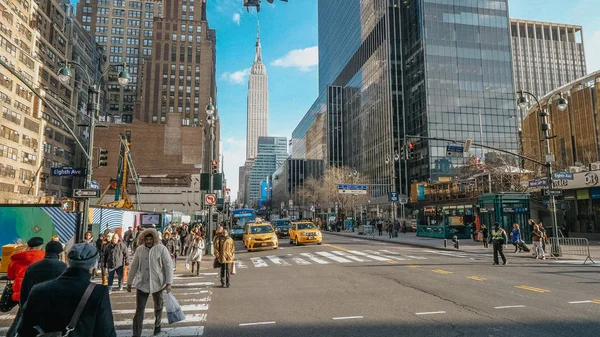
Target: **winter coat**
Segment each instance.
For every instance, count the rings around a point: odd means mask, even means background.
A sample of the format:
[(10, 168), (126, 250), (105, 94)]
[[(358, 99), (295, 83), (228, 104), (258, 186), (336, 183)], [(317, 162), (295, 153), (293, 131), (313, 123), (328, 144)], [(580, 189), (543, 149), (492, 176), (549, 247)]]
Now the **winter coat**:
[(22, 282), (20, 294), (20, 303), (26, 303), (30, 292), (34, 286), (43, 282), (56, 279), (64, 272), (67, 267), (65, 263), (59, 260), (59, 256), (56, 254), (47, 254), (43, 259), (32, 264), (27, 268)]
[(96, 248), (99, 253), (101, 253), (102, 247), (104, 242), (102, 241), (104, 240), (98, 239), (95, 242)]
[(110, 269), (115, 269), (128, 264), (129, 259), (127, 246), (122, 242), (118, 242), (116, 245), (111, 242), (105, 248), (103, 259), (103, 267)]
[(12, 299), (17, 302), (20, 301), (20, 296), (21, 288), (24, 276), (28, 267), (35, 262), (42, 260), (45, 256), (45, 252), (41, 250), (27, 250), (22, 252), (16, 253), (11, 256), (11, 261), (8, 267), (7, 274), (7, 279), (14, 281), (12, 288), (13, 292)]
[[(18, 332), (20, 337), (33, 337), (39, 334), (33, 327), (39, 326), (46, 332), (63, 331), (68, 324), (90, 282), (89, 271), (81, 268), (67, 268), (64, 273), (56, 279), (34, 286), (24, 307), (22, 319)], [(73, 332), (70, 333), (69, 337), (115, 337), (116, 335), (111, 306), (107, 287), (96, 285), (88, 300)]]
[(104, 241), (103, 242), (99, 251), (100, 255), (100, 265), (104, 267), (105, 263), (105, 259), (104, 259), (106, 254), (105, 254), (108, 247), (111, 243), (112, 242)]
[(516, 243), (520, 242), (521, 238), (521, 236), (520, 229), (513, 229), (512, 232), (511, 239), (511, 243)]
[(201, 262), (203, 253), (205, 248), (204, 240), (202, 239), (198, 242), (192, 242), (188, 255), (187, 262)]
[(162, 239), (162, 242), (163, 244), (167, 249), (171, 255), (176, 255), (179, 245), (179, 242), (173, 238), (168, 238), (170, 239)]
[[(133, 259), (130, 265), (127, 283), (138, 289), (151, 293), (155, 293), (161, 290), (168, 284), (172, 284), (173, 280), (173, 266), (170, 254), (166, 247), (160, 243), (157, 230), (150, 228), (141, 232), (138, 236), (138, 247), (135, 252)], [(149, 266), (150, 278), (148, 282), (144, 285), (143, 274), (141, 267), (141, 261), (149, 260)], [(154, 242), (153, 248), (148, 248), (145, 244), (145, 237), (148, 233), (152, 234)]]
[(123, 237), (123, 241), (126, 242), (132, 242), (134, 238), (133, 232), (132, 230), (128, 230), (124, 233)]
[(214, 251), (214, 255), (218, 260), (222, 264), (229, 263), (233, 263), (234, 261), (235, 250), (234, 243), (233, 239), (229, 236), (225, 236), (221, 235), (221, 236), (217, 237), (215, 241)]

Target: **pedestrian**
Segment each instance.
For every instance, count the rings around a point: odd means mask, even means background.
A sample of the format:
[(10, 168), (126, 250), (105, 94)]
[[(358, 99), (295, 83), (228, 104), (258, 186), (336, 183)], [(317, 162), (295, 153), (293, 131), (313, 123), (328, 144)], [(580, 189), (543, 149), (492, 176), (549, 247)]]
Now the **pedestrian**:
[(99, 257), (101, 270), (102, 280), (102, 284), (107, 286), (108, 282), (108, 270), (104, 267), (105, 263), (104, 259), (106, 250), (108, 245), (111, 243), (114, 232), (110, 231), (106, 231), (102, 243), (101, 247), (99, 251)]
[(228, 230), (223, 230), (222, 234), (215, 240), (214, 245), (214, 255), (216, 259), (217, 259), (221, 266), (221, 286), (229, 288), (230, 284), (230, 264), (234, 263), (235, 252), (234, 241), (228, 234)]
[(513, 225), (513, 229), (511, 233), (511, 243), (515, 246), (515, 250), (514, 253), (517, 253), (517, 251), (521, 252), (522, 250), (520, 244), (521, 238), (521, 234), (519, 226), (520, 225), (516, 223), (514, 224)]
[(187, 246), (185, 245), (187, 237), (189, 234), (188, 226), (184, 224), (184, 225), (181, 226), (181, 229), (179, 235), (180, 235), (180, 239), (178, 243), (178, 246), (182, 247), (182, 256), (188, 255), (186, 250)]
[(215, 233), (215, 238), (220, 236), (221, 235), (223, 231), (223, 227), (219, 225)]
[(402, 223), (402, 230), (403, 234), (406, 234), (407, 230), (407, 222), (404, 220)]
[(532, 240), (534, 247), (534, 251), (533, 256), (534, 254), (536, 259), (540, 258), (545, 261), (545, 253), (542, 246), (542, 241), (544, 237), (544, 235), (541, 231), (538, 225), (534, 225), (533, 227), (532, 236)]
[(62, 244), (52, 241), (47, 243), (45, 249), (45, 255), (43, 259), (32, 264), (28, 267), (25, 273), (21, 287), (20, 298), (20, 303), (26, 304), (29, 294), (34, 286), (43, 282), (56, 279), (64, 272), (67, 267), (65, 263), (59, 260), (59, 256), (63, 251)]
[(398, 234), (401, 229), (401, 225), (400, 225), (399, 221), (396, 220), (394, 223), (393, 228), (393, 237), (398, 237)]
[(502, 259), (504, 265), (508, 264), (503, 252), (503, 247), (508, 240), (506, 232), (500, 227), (499, 223), (495, 222), (493, 226), (490, 241), (493, 245), (494, 265), (499, 265), (498, 254)]
[(543, 235), (542, 239), (540, 240), (544, 254), (546, 251), (546, 245), (548, 242), (549, 241), (546, 229), (544, 227), (542, 222), (540, 221), (538, 224), (539, 229), (540, 231)]
[(127, 231), (125, 232), (123, 236), (123, 240), (127, 247), (127, 248), (131, 248), (134, 240), (134, 236), (133, 231), (131, 226), (129, 226)]
[(128, 248), (124, 243), (120, 241), (119, 235), (116, 232), (112, 237), (111, 241), (106, 247), (103, 258), (104, 263), (103, 268), (108, 269), (108, 290), (110, 295), (114, 282), (114, 277), (116, 272), (118, 279), (118, 287), (121, 292), (123, 289), (124, 266), (129, 266), (129, 262)]
[[(97, 240), (95, 241), (95, 245), (98, 252), (101, 252), (103, 244), (105, 240), (105, 238), (104, 234), (100, 233)], [(102, 264), (102, 258), (100, 257), (97, 264), (96, 268), (93, 269), (92, 274), (93, 272), (92, 279), (96, 279), (95, 278), (98, 272), (102, 272), (102, 267), (101, 262)]]
[(378, 236), (382, 236), (383, 234), (383, 225), (380, 220), (377, 224)]
[(486, 225), (482, 225), (481, 228), (482, 235), (483, 239), (483, 244), (484, 248), (488, 248), (488, 230)]
[(191, 273), (194, 274), (194, 267), (196, 267), (196, 275), (199, 275), (200, 264), (205, 247), (203, 238), (199, 235), (195, 235), (194, 240), (191, 245), (190, 248), (186, 263), (191, 265)]
[(94, 245), (95, 243), (93, 237), (93, 233), (90, 231), (89, 231), (85, 233), (83, 243), (86, 243)]
[(389, 238), (392, 238), (393, 230), (393, 223), (388, 223), (386, 227), (386, 229), (388, 233)]
[[(64, 243), (63, 245), (62, 243), (63, 251), (59, 256), (59, 260), (65, 262), (66, 264), (66, 256), (64, 252), (65, 247)], [(60, 244), (60, 237), (57, 235), (53, 235), (50, 241), (59, 242)]]
[(474, 224), (471, 223), (467, 226), (469, 226), (471, 235), (473, 239), (474, 242), (478, 241), (477, 240), (477, 232), (475, 227)]
[(154, 328), (154, 335), (161, 333), (161, 324), (163, 308), (163, 302), (162, 291), (170, 292), (173, 279), (173, 267), (171, 257), (165, 245), (160, 244), (158, 233), (155, 229), (149, 228), (141, 232), (138, 236), (138, 247), (135, 252), (130, 268), (127, 283), (127, 291), (131, 293), (133, 285), (136, 289), (136, 311), (133, 320), (133, 337), (140, 337), (142, 333), (143, 322), (145, 309), (149, 295), (152, 294), (154, 306), (155, 319)]
[[(105, 287), (91, 283), (89, 277), (90, 270), (96, 265), (99, 255), (95, 246), (85, 243), (80, 243), (74, 245), (67, 255), (68, 267), (58, 278), (36, 285), (31, 291), (24, 309), (22, 322), (18, 330), (20, 337), (34, 337), (43, 332), (49, 334), (59, 332), (61, 337), (68, 327), (73, 329), (68, 336), (116, 337), (116, 334), (108, 291)], [(86, 294), (88, 297), (81, 309), (79, 319), (71, 327), (72, 319), (84, 299)]]
[(13, 292), (12, 296), (12, 300), (19, 303), (18, 311), (12, 324), (7, 332), (7, 337), (12, 337), (16, 335), (20, 319), (23, 312), (23, 303), (20, 303), (20, 298), (22, 283), (28, 267), (32, 264), (43, 259), (45, 255), (45, 252), (41, 250), (44, 240), (40, 237), (33, 237), (28, 240), (25, 250), (14, 253), (11, 257), (11, 261), (7, 270), (7, 278), (9, 281), (13, 281), (12, 288)]
[(176, 269), (177, 251), (178, 249), (179, 242), (174, 239), (169, 232), (165, 232), (162, 241), (163, 245), (166, 247), (169, 253), (173, 263), (173, 270), (177, 270)]

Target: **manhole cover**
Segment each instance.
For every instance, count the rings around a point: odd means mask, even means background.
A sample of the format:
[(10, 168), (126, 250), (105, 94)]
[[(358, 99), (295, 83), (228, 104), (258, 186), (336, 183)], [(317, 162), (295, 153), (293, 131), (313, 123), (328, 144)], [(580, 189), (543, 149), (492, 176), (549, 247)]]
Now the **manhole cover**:
[(41, 231), (41, 228), (37, 225), (32, 228), (33, 232), (37, 234), (38, 233)]

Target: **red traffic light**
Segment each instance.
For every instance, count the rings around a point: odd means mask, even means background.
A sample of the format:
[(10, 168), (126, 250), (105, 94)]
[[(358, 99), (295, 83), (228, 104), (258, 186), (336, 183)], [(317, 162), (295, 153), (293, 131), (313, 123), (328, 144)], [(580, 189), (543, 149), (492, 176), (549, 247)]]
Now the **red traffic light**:
[(415, 144), (412, 142), (410, 143), (409, 144), (409, 149), (413, 150), (415, 148)]

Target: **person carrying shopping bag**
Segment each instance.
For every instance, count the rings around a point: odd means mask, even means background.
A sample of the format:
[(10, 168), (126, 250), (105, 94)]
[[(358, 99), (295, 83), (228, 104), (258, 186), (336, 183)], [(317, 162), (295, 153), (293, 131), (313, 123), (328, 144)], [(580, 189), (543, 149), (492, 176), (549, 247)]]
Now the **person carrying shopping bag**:
[(202, 259), (203, 252), (205, 248), (205, 244), (203, 238), (199, 235), (195, 235), (193, 241), (190, 246), (189, 253), (187, 258), (186, 265), (191, 265), (191, 271), (194, 275), (194, 267), (196, 267), (196, 271), (195, 275), (197, 276), (199, 275), (200, 263)]

